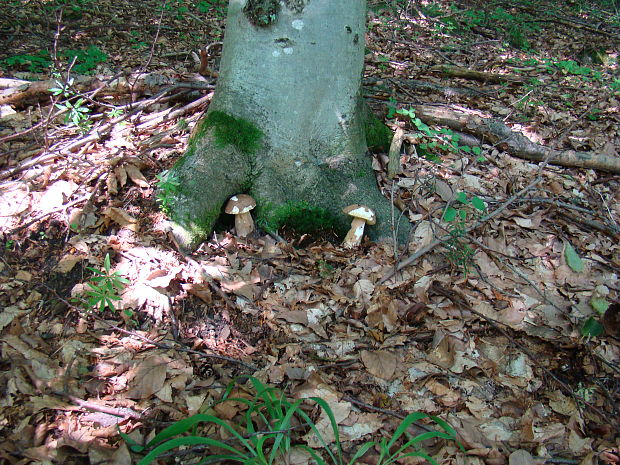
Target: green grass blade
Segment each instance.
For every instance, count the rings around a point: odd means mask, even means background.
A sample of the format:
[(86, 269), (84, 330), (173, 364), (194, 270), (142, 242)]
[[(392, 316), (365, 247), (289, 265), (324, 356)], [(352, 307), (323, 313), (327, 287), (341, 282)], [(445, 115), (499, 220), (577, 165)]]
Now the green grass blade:
[(401, 423), (397, 429), (394, 433), (391, 439), (387, 445), (387, 449), (390, 450), (396, 442), (404, 433), (408, 429), (412, 423), (416, 422), (422, 419), (430, 417), (430, 415), (420, 412), (415, 412), (408, 415)]
[(447, 433), (451, 435), (454, 440), (456, 440), (457, 433), (456, 432), (452, 426), (444, 420), (436, 416), (432, 416), (428, 417), (431, 419), (436, 423)]
[(396, 456), (408, 448), (412, 447), (421, 442), (428, 439), (440, 437), (449, 440), (454, 440), (454, 437), (447, 433), (436, 431), (429, 432), (423, 433), (409, 440), (394, 453), (390, 455), (392, 457)]
[[(300, 399), (290, 406), (283, 418), (274, 425), (275, 430), (285, 430), (290, 428), (291, 419), (303, 401), (303, 399)], [(286, 450), (290, 445), (290, 433), (279, 433), (276, 437), (269, 459), (269, 463), (273, 463), (276, 455), (280, 448), (280, 444), (285, 441), (284, 449)]]
[(317, 465), (326, 465), (326, 463), (324, 459), (315, 451), (313, 449), (306, 445), (300, 445), (296, 447), (298, 447), (306, 451), (310, 454)]
[(159, 455), (172, 449), (187, 445), (191, 446), (196, 445), (205, 445), (218, 447), (229, 451), (236, 455), (229, 455), (228, 459), (240, 462), (245, 462), (248, 458), (248, 456), (228, 445), (219, 441), (210, 438), (194, 437), (188, 437), (176, 438), (166, 442), (156, 447), (137, 463), (140, 465), (147, 465), (156, 460)]
[(372, 447), (376, 444), (373, 440), (364, 444), (359, 448), (351, 459), (348, 465), (353, 465), (356, 463), (357, 459), (361, 457)]
[(343, 464), (342, 456), (342, 452), (337, 424), (335, 418), (331, 409), (327, 403), (323, 399), (314, 397), (310, 399), (316, 402), (326, 413), (330, 419), (330, 423), (334, 432), (335, 441), (337, 446), (337, 458), (333, 453), (330, 447), (329, 447), (311, 419), (302, 409), (297, 408), (299, 416), (302, 418), (311, 429), (323, 447), (328, 453), (334, 464)]
[(222, 420), (212, 415), (202, 414), (198, 414), (179, 421), (163, 430), (148, 443), (147, 447), (152, 447), (162, 441), (186, 432), (193, 427), (200, 423), (213, 423), (223, 427), (234, 436), (255, 456), (255, 451), (249, 442), (244, 438), (232, 427)]

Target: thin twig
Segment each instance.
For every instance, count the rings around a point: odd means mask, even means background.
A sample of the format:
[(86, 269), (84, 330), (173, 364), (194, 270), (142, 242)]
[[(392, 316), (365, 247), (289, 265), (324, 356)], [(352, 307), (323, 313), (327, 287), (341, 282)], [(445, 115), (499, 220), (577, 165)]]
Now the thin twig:
[[(405, 260), (399, 263), (379, 281), (379, 284), (383, 284), (395, 274), (404, 268), (416, 262), (421, 257), (431, 251), (436, 247), (452, 239), (452, 235), (447, 235), (432, 242), (419, 250)], [(488, 221), (496, 217), (512, 204), (517, 199), (523, 197), (523, 195), (533, 188), (542, 181), (542, 176), (539, 174), (536, 178), (525, 187), (505, 201), (501, 206), (487, 216), (483, 217), (470, 227), (465, 230), (464, 233), (469, 233)]]

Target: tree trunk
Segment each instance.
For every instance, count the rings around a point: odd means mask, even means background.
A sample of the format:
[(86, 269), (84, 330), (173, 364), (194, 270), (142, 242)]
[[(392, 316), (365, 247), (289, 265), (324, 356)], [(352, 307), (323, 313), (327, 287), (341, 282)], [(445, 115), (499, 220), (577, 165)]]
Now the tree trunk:
[(367, 233), (373, 239), (391, 237), (391, 207), (389, 201), (379, 193), (367, 151), (364, 127), (364, 110), (359, 92), (363, 67), (366, 0), (230, 0), (220, 73), (214, 98), (205, 117), (196, 127), (190, 139), (188, 150), (170, 172), (181, 181), (171, 211), (174, 234), (182, 247), (192, 249), (209, 234), (226, 200), (234, 194), (248, 193), (257, 201), (256, 216), (263, 227), (274, 229), (291, 217), (310, 212), (323, 220), (328, 216), (340, 232), (346, 232), (348, 219), (340, 210), (353, 203), (366, 205), (376, 211), (377, 225), (368, 227)]

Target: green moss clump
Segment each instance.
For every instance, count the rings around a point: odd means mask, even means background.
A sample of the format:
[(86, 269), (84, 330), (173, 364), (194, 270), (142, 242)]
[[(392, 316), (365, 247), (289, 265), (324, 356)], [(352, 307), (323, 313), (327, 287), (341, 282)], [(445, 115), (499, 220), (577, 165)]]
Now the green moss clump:
[(207, 116), (204, 122), (204, 128), (214, 128), (214, 134), (215, 142), (221, 147), (228, 145), (232, 145), (244, 154), (252, 154), (261, 147), (261, 141), (264, 135), (263, 132), (252, 123), (244, 119), (232, 116), (220, 111), (212, 111)]
[(197, 218), (186, 215), (181, 216), (173, 214), (171, 220), (176, 237), (180, 241), (180, 245), (188, 250), (193, 250), (211, 231), (220, 213), (218, 209), (215, 211), (209, 211)]
[(373, 114), (371, 110), (367, 107), (365, 111), (363, 111), (363, 122), (367, 146), (370, 151), (374, 153), (387, 152), (389, 149), (393, 135), (391, 130), (378, 118)]
[(331, 232), (339, 236), (345, 234), (348, 226), (344, 220), (335, 215), (329, 210), (300, 201), (294, 202), (292, 201), (278, 207), (274, 207), (268, 203), (260, 204), (257, 214), (257, 218), (262, 228), (267, 230), (274, 231), (284, 227), (297, 233), (319, 234), (327, 232)]

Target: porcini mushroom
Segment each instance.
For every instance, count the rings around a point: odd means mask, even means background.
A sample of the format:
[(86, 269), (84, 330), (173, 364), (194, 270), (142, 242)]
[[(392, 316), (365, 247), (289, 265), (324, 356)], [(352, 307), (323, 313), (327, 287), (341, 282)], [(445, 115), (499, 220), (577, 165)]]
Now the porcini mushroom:
[(244, 194), (240, 194), (231, 197), (225, 207), (225, 213), (230, 214), (235, 216), (235, 226), (236, 232), (239, 237), (247, 237), (254, 229), (254, 223), (250, 213), (251, 210), (255, 208), (256, 204), (255, 200), (251, 196)]
[(346, 248), (354, 248), (360, 245), (364, 230), (365, 224), (374, 225), (376, 222), (376, 217), (374, 211), (363, 205), (354, 204), (344, 208), (343, 212), (353, 217), (351, 227), (346, 236), (342, 245)]

